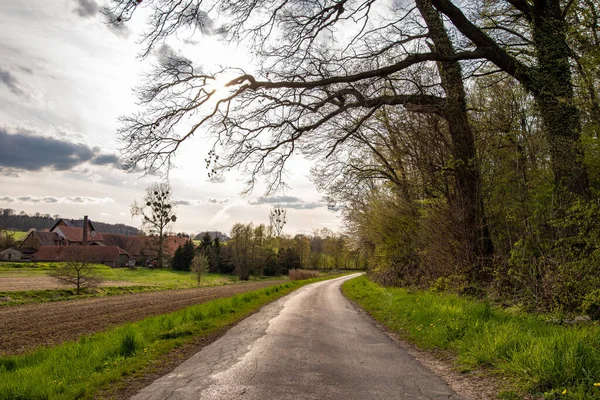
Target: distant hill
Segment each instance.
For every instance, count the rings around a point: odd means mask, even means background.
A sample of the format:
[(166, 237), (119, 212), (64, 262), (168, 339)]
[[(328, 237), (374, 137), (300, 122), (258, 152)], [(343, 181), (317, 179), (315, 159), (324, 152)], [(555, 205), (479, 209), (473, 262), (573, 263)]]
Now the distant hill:
[[(32, 229), (38, 230), (49, 229), (61, 218), (57, 215), (52, 216), (48, 214), (37, 213), (30, 215), (24, 212), (17, 213), (11, 209), (0, 209), (0, 227), (12, 230), (21, 231), (28, 231)], [(100, 222), (89, 216), (95, 229), (100, 232), (114, 233), (132, 236), (140, 234), (140, 230), (134, 227), (123, 224), (112, 224)]]
[(194, 236), (194, 240), (201, 240), (202, 236), (207, 232), (213, 241), (215, 237), (219, 237), (219, 240), (222, 242), (228, 241), (230, 239), (228, 235), (219, 231), (207, 231), (209, 232), (203, 231), (205, 232), (201, 232)]

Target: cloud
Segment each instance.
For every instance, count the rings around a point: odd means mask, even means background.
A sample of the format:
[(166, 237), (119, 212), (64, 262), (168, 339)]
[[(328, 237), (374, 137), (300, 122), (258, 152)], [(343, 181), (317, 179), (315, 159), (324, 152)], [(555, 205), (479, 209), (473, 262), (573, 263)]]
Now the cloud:
[(95, 0), (74, 0), (75, 4), (75, 8), (73, 9), (73, 13), (83, 18), (93, 18), (101, 13), (104, 14), (107, 27), (110, 31), (116, 35), (127, 39), (132, 34), (130, 30), (122, 21), (118, 20), (118, 16), (108, 8), (100, 8), (98, 4)]
[(30, 131), (23, 129), (14, 133), (9, 133), (8, 129), (0, 127), (0, 167), (15, 170), (38, 171), (45, 168), (61, 171), (71, 170), (75, 167), (88, 162), (95, 165), (110, 165), (116, 168), (122, 168), (117, 155), (97, 154), (100, 149), (92, 148), (85, 144), (68, 141), (46, 136), (35, 135)]
[(99, 9), (98, 5), (95, 0), (75, 0), (76, 6), (73, 12), (78, 15), (84, 18), (87, 18), (95, 16), (98, 13)]
[(231, 201), (231, 199), (227, 198), (223, 199), (219, 199), (210, 197), (206, 197), (206, 202), (210, 203), (219, 204), (223, 204), (227, 203)]
[(223, 204), (227, 203), (231, 201), (231, 199), (227, 198), (223, 199), (219, 199), (210, 197), (208, 197), (204, 200), (176, 200), (175, 204), (177, 205), (188, 206), (196, 206), (205, 204), (209, 203), (216, 204)]
[(220, 174), (215, 174), (217, 175), (213, 175), (207, 180), (211, 183), (220, 184), (222, 183), (225, 183), (226, 179), (225, 179), (224, 175)]
[(104, 198), (90, 197), (82, 196), (60, 197), (46, 196), (40, 197), (28, 195), (26, 196), (20, 196), (16, 197), (8, 196), (0, 196), (0, 202), (9, 203), (19, 202), (22, 203), (46, 203), (53, 204), (51, 203), (72, 204), (99, 204), (114, 203), (113, 199), (108, 197)]
[(20, 202), (35, 203), (39, 203), (41, 200), (41, 198), (34, 197), (30, 196), (22, 196), (16, 198), (16, 201)]
[(104, 8), (104, 13), (106, 17), (107, 21), (107, 26), (111, 32), (115, 33), (114, 34), (123, 38), (127, 38), (130, 36), (131, 32), (127, 26), (121, 21), (120, 22), (119, 16), (110, 10)]
[(271, 205), (274, 207), (286, 208), (295, 209), (302, 209), (309, 210), (327, 206), (326, 203), (322, 201), (317, 201), (307, 202), (297, 197), (291, 196), (275, 196), (269, 197), (261, 196), (255, 200), (249, 201), (249, 205)]
[(102, 155), (96, 156), (92, 161), (91, 159), (91, 164), (96, 165), (106, 165), (121, 166), (122, 164), (118, 156), (110, 154), (104, 154), (106, 155)]
[(30, 98), (30, 94), (25, 90), (24, 90), (22, 86), (14, 74), (6, 69), (0, 68), (0, 83), (2, 83), (14, 94), (21, 97)]
[(286, 203), (299, 203), (303, 201), (300, 198), (291, 196), (277, 196), (269, 197), (261, 196), (255, 200), (248, 203), (255, 205), (265, 204)]

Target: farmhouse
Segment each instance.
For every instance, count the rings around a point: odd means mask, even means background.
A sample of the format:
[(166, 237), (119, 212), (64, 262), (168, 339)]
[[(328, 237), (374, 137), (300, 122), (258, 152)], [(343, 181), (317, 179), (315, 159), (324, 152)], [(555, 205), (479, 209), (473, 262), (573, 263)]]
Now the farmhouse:
[[(30, 232), (18, 248), (11, 252), (6, 251), (5, 255), (0, 252), (0, 260), (10, 257), (14, 260), (53, 261), (66, 261), (73, 255), (71, 250), (59, 250), (62, 248), (79, 247), (78, 253), (89, 255), (89, 261), (114, 266), (121, 266), (130, 261), (142, 262), (156, 257), (158, 253), (158, 236), (128, 236), (120, 234), (104, 233), (98, 232), (89, 218), (85, 215), (83, 220), (76, 220), (60, 219), (48, 230)], [(163, 244), (164, 254), (171, 257), (177, 248), (186, 242), (188, 238), (177, 236), (165, 236)], [(102, 248), (106, 250), (96, 250)], [(126, 257), (127, 261), (123, 262)]]
[(24, 239), (19, 247), (22, 248), (29, 248), (37, 250), (42, 246), (51, 246), (66, 245), (66, 244), (61, 236), (54, 232), (44, 231), (31, 231)]

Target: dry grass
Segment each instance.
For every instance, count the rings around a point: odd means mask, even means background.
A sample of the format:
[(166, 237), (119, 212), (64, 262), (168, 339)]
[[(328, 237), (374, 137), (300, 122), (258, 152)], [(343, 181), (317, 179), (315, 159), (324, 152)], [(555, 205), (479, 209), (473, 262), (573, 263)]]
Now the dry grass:
[(307, 279), (316, 278), (320, 275), (318, 271), (310, 270), (295, 269), (291, 269), (290, 271), (289, 269), (289, 276), (290, 280), (294, 281), (299, 280), (303, 280)]

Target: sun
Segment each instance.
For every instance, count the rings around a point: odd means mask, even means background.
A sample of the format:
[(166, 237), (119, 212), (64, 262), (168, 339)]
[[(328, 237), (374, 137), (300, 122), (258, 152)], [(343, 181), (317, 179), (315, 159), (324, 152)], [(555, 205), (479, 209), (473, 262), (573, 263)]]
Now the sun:
[(231, 93), (235, 88), (226, 86), (229, 82), (238, 75), (231, 73), (221, 73), (215, 75), (214, 79), (207, 79), (205, 86), (205, 90), (209, 93), (214, 92), (211, 97), (214, 101), (218, 101), (224, 99), (231, 94)]

